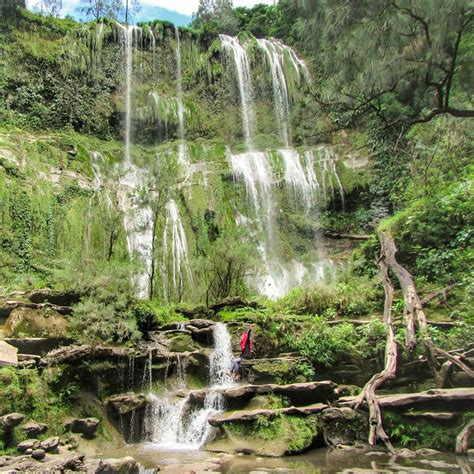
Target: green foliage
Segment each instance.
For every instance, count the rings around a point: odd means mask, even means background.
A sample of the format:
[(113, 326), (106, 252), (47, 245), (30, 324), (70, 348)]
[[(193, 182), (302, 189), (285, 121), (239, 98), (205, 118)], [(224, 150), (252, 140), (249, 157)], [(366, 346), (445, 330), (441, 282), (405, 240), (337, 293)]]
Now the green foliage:
[(370, 280), (363, 278), (348, 278), (333, 285), (323, 284), (316, 284), (308, 287), (298, 288), (294, 289), (279, 301), (277, 306), (286, 311), (290, 311), (299, 314), (307, 314), (322, 315), (329, 318), (340, 317), (354, 317), (367, 314), (371, 314), (380, 304), (380, 289)]
[(132, 343), (140, 338), (137, 322), (143, 324), (143, 318), (145, 314), (145, 324), (148, 317), (144, 311), (133, 304), (134, 289), (129, 265), (119, 265), (109, 262), (103, 265), (89, 269), (84, 269), (83, 273), (76, 275), (76, 283), (74, 287), (78, 292), (87, 294), (75, 308), (74, 315), (71, 319), (71, 330), (80, 341), (91, 343), (100, 343), (119, 344)]
[(55, 385), (60, 376), (61, 369), (49, 369), (41, 374), (35, 369), (17, 369), (3, 366), (0, 370), (0, 413), (18, 412), (26, 415), (27, 419), (48, 424), (48, 435), (62, 435), (63, 427), (63, 421), (68, 414), (72, 404), (78, 393), (78, 386), (75, 380), (59, 386)]
[(32, 219), (31, 204), (28, 195), (23, 191), (19, 191), (13, 198), (10, 208), (12, 223), (12, 241), (13, 251), (18, 259), (17, 263), (17, 267), (20, 272), (27, 270), (30, 264), (32, 256), (32, 246), (31, 237)]
[(348, 323), (344, 323), (333, 326), (329, 326), (324, 319), (316, 317), (311, 322), (299, 336), (288, 334), (284, 340), (287, 347), (291, 350), (295, 350), (306, 356), (315, 364), (322, 365), (326, 367), (330, 367), (336, 364), (339, 360), (349, 358), (351, 350), (357, 343), (359, 338), (354, 326)]
[[(456, 437), (463, 425), (451, 427), (447, 427), (446, 424), (433, 421), (428, 421), (411, 417), (403, 417), (403, 415), (391, 412), (385, 412), (383, 416), (385, 426), (391, 439), (395, 442), (412, 449), (427, 447), (444, 451), (453, 451)], [(472, 413), (465, 413), (465, 423), (472, 417)]]

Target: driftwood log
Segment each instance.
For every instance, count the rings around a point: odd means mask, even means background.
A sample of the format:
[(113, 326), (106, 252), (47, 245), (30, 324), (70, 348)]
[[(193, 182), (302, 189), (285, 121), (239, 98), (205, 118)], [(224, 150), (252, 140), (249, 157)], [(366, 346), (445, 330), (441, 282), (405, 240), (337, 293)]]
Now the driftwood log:
[(392, 308), (394, 291), (393, 286), (388, 274), (388, 268), (386, 260), (386, 249), (382, 246), (379, 262), (379, 273), (384, 289), (385, 296), (383, 320), (387, 331), (387, 335), (385, 353), (385, 368), (379, 373), (374, 375), (367, 383), (356, 401), (355, 406), (357, 408), (366, 400), (369, 410), (369, 436), (368, 441), (370, 445), (375, 445), (378, 439), (384, 442), (388, 449), (393, 452), (394, 450), (383, 427), (380, 407), (375, 392), (384, 382), (395, 377), (397, 365), (397, 348), (392, 320)]
[(469, 442), (470, 438), (474, 432), (474, 420), (471, 420), (466, 424), (457, 437), (455, 450), (457, 454), (463, 455), (467, 454), (469, 446)]
[[(434, 374), (437, 385), (442, 386), (446, 384), (456, 366), (460, 368), (473, 378), (474, 372), (467, 364), (462, 361), (462, 355), (450, 353), (435, 347), (429, 333), (427, 319), (423, 309), (423, 301), (419, 298), (412, 275), (396, 260), (397, 249), (391, 234), (382, 231), (379, 235), (381, 246), (380, 257), (378, 263), (380, 276), (384, 289), (385, 296), (383, 320), (387, 331), (385, 354), (385, 367), (381, 372), (374, 375), (367, 383), (360, 394), (353, 402), (355, 408), (359, 408), (363, 403), (367, 402), (369, 413), (369, 444), (374, 445), (379, 440), (383, 441), (389, 450), (393, 452), (393, 447), (383, 427), (380, 404), (375, 392), (384, 382), (395, 377), (397, 366), (397, 348), (393, 326), (392, 309), (394, 290), (389, 274), (389, 268), (393, 271), (399, 282), (404, 296), (404, 320), (406, 332), (406, 337), (405, 341), (408, 349), (413, 350), (417, 344), (415, 329), (415, 323), (419, 327), (425, 348), (428, 363)], [(469, 437), (474, 428), (468, 424), (458, 438), (458, 443), (461, 447), (469, 442), (464, 440)], [(446, 360), (442, 365), (438, 360), (439, 356)]]
[(406, 345), (409, 350), (413, 350), (416, 345), (415, 322), (416, 321), (422, 337), (428, 363), (434, 375), (438, 386), (442, 386), (446, 381), (446, 373), (450, 374), (449, 365), (440, 370), (440, 364), (437, 358), (438, 354), (465, 372), (474, 379), (474, 372), (467, 364), (463, 362), (460, 356), (453, 355), (435, 346), (429, 333), (427, 318), (423, 309), (423, 304), (417, 292), (413, 277), (396, 259), (397, 248), (392, 236), (386, 232), (381, 232), (379, 237), (381, 242), (382, 248), (385, 249), (387, 262), (390, 268), (396, 276), (401, 286), (405, 304), (404, 309), (404, 315), (406, 331)]

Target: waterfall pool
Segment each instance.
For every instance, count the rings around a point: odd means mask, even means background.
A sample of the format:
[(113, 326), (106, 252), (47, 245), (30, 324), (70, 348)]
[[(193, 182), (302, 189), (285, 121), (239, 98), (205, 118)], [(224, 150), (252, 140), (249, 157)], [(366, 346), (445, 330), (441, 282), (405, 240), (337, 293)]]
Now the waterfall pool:
[[(382, 472), (425, 473), (455, 473), (470, 472), (474, 466), (474, 457), (465, 457), (457, 456), (451, 453), (433, 453), (428, 450), (420, 450), (416, 453), (406, 450), (401, 451), (402, 455), (391, 455), (382, 451), (351, 448), (339, 449), (324, 448), (311, 450), (304, 454), (277, 458), (270, 458), (239, 454), (234, 455), (226, 454), (212, 453), (201, 450), (171, 449), (163, 449), (148, 443), (127, 445), (121, 448), (100, 455), (114, 458), (132, 456), (147, 470), (166, 468), (164, 472), (186, 473), (203, 467), (206, 463), (214, 464), (213, 472), (231, 473), (272, 472), (313, 473), (343, 473)], [(413, 453), (414, 457), (408, 457)]]

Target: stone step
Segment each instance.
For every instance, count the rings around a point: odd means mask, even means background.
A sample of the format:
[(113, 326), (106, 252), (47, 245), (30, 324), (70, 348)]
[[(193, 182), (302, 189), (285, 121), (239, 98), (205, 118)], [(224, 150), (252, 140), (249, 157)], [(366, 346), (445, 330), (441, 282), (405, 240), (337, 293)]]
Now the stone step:
[(294, 406), (276, 409), (265, 409), (245, 410), (241, 410), (229, 412), (212, 417), (207, 421), (213, 426), (219, 426), (226, 423), (250, 421), (259, 417), (273, 418), (278, 415), (289, 415), (306, 416), (320, 412), (329, 407), (328, 405), (321, 403), (314, 404), (301, 407), (296, 407)]

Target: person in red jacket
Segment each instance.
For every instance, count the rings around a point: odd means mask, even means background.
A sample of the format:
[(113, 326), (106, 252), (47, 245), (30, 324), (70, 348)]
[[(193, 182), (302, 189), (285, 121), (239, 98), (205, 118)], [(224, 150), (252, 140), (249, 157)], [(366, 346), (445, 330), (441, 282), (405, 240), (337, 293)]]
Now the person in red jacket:
[(253, 324), (249, 324), (247, 329), (248, 330), (243, 333), (242, 334), (240, 343), (241, 355), (240, 357), (243, 359), (247, 359), (252, 358), (252, 352), (253, 346), (251, 340), (251, 333), (253, 326)]

